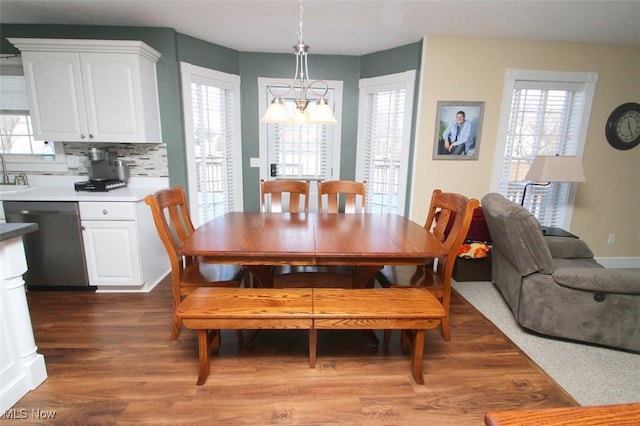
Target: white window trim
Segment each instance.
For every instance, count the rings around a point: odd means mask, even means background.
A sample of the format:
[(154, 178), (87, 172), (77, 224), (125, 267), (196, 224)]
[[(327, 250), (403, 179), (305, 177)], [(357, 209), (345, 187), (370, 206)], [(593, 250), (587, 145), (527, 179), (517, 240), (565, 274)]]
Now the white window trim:
[[(45, 172), (64, 172), (68, 171), (67, 161), (62, 142), (53, 141), (55, 157), (54, 161), (46, 160), (37, 154), (26, 155), (16, 154), (3, 154), (8, 172), (28, 172), (32, 171)], [(0, 61), (0, 66), (6, 67), (9, 73), (7, 75), (24, 77), (22, 70), (22, 61), (20, 57), (15, 58), (11, 58), (11, 63), (7, 65), (6, 60)], [(19, 95), (24, 97), (24, 103), (19, 103), (12, 106), (16, 107), (21, 106), (26, 108), (19, 111), (31, 111), (28, 107), (28, 98), (25, 84), (20, 87), (11, 86), (15, 89), (23, 89), (18, 91)], [(6, 108), (12, 108), (9, 106), (5, 105)]]
[[(580, 132), (577, 136), (576, 155), (583, 156), (590, 115), (598, 74), (593, 72), (574, 72), (507, 69), (505, 73), (505, 88), (503, 94), (498, 134), (507, 135), (513, 93), (517, 80), (523, 80), (530, 81), (576, 83), (585, 86), (585, 100), (581, 119)], [(497, 140), (491, 183), (491, 191), (495, 192), (500, 190), (502, 170), (506, 140), (505, 136)], [(576, 184), (572, 184), (569, 193), (567, 206), (563, 216), (562, 227), (566, 229), (570, 228), (577, 189)]]
[[(226, 87), (232, 89), (234, 103), (233, 107), (235, 116), (233, 121), (234, 155), (238, 160), (234, 165), (234, 173), (236, 178), (234, 182), (235, 200), (234, 211), (243, 211), (243, 194), (241, 133), (240, 104), (240, 76), (226, 73), (190, 64), (185, 62), (181, 62), (181, 74), (183, 98), (184, 123), (193, 123), (193, 112), (191, 106), (191, 83), (194, 78), (202, 77), (211, 80), (216, 80), (220, 83), (220, 87)], [(192, 160), (195, 156), (195, 149), (192, 144), (186, 143), (187, 174), (188, 188), (197, 188), (197, 175)], [(189, 210), (195, 213), (198, 209), (197, 197), (189, 196)], [(185, 125), (185, 142), (194, 139), (192, 126)], [(193, 216), (192, 220), (197, 219)]]
[(377, 90), (371, 90), (378, 86), (383, 86), (388, 89), (395, 85), (399, 85), (406, 89), (405, 102), (405, 112), (403, 128), (407, 130), (403, 134), (401, 153), (400, 175), (398, 197), (398, 207), (397, 214), (404, 215), (406, 210), (406, 198), (409, 167), (409, 157), (411, 141), (411, 128), (413, 117), (413, 104), (415, 88), (415, 70), (409, 70), (404, 72), (369, 78), (361, 79), (359, 83), (358, 134), (357, 140), (356, 163), (356, 180), (364, 181), (364, 166), (362, 158), (359, 154), (365, 150), (366, 138), (366, 132), (363, 130), (366, 125), (366, 118), (364, 114), (366, 107), (366, 97), (368, 92)]
[[(289, 80), (286, 78), (274, 78), (258, 77), (258, 93), (259, 113), (257, 118), (259, 122), (259, 174), (261, 179), (267, 180), (270, 178), (268, 160), (268, 130), (267, 123), (259, 121), (264, 115), (271, 100), (267, 95), (267, 87), (271, 84)], [(342, 110), (343, 82), (338, 80), (324, 80), (327, 84), (329, 89), (333, 89), (334, 93), (334, 112), (338, 122), (334, 127), (332, 136), (333, 140), (332, 155), (331, 161), (332, 167), (330, 171), (331, 175), (329, 179), (340, 179), (339, 175), (341, 154), (341, 124)]]
[(69, 169), (63, 145), (61, 142), (54, 142), (55, 156), (54, 161), (44, 160), (44, 157), (37, 155), (39, 154), (27, 155), (4, 154), (4, 156), (8, 172), (67, 172)]

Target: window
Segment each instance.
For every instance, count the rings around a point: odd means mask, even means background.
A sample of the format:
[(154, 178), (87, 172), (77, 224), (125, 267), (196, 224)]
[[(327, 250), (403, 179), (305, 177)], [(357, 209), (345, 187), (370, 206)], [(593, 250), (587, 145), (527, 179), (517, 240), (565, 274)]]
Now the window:
[[(525, 176), (536, 155), (581, 155), (586, 137), (586, 131), (597, 75), (592, 73), (579, 73), (508, 70), (503, 111), (502, 115), (501, 132), (506, 137), (500, 142), (504, 145), (497, 148), (496, 167), (494, 174), (494, 188), (507, 198), (517, 203), (521, 203), (525, 182)], [(569, 183), (553, 182), (547, 186), (530, 186), (527, 192), (527, 198), (524, 205), (534, 214), (543, 226), (569, 227), (572, 212), (571, 205), (574, 198), (575, 185)], [(495, 175), (499, 180), (495, 182)]]
[[(304, 125), (290, 124), (260, 123), (260, 157), (266, 160), (262, 168), (261, 178), (268, 179), (286, 178), (311, 181), (309, 207), (310, 211), (317, 211), (317, 180), (339, 179), (340, 159), (341, 127), (340, 121), (342, 102), (342, 81), (327, 81), (329, 89), (326, 97), (327, 103), (333, 107), (335, 117), (339, 120), (337, 125)], [(268, 85), (284, 79), (258, 78), (259, 100), (259, 117), (263, 116), (272, 97), (268, 92)], [(284, 96), (283, 100), (287, 109), (292, 112), (295, 106), (293, 97)], [(310, 102), (307, 108), (312, 109), (315, 105), (315, 99), (310, 92)]]
[(21, 163), (18, 169), (28, 171), (32, 170), (49, 171), (67, 171), (66, 160), (63, 149), (62, 144), (56, 144), (52, 142), (55, 150), (55, 162), (45, 162), (42, 156), (44, 149), (44, 141), (34, 137), (27, 97), (25, 79), (22, 73), (22, 65), (14, 63), (6, 65), (6, 57), (0, 64), (0, 154), (4, 154), (6, 163)]
[[(329, 178), (332, 172), (328, 168), (332, 166), (330, 159), (333, 148), (332, 140), (334, 125), (307, 125), (271, 123), (267, 125), (269, 153), (269, 164), (276, 164), (276, 172), (278, 177), (305, 180), (325, 180)], [(291, 115), (295, 108), (294, 99), (284, 98), (285, 106)], [(327, 94), (326, 101), (333, 106), (333, 89)], [(315, 105), (312, 100), (307, 108), (311, 110)]]
[(182, 71), (185, 120), (187, 166), (189, 186), (189, 202), (191, 215), (195, 226), (202, 224), (213, 218), (231, 211), (242, 211), (242, 183), (239, 94), (240, 80), (238, 76), (223, 73), (191, 65), (182, 62)]
[(1, 153), (6, 154), (41, 154), (44, 146), (44, 141), (36, 140), (33, 135), (29, 110), (26, 94), (25, 80), (23, 75), (1, 75), (0, 80), (0, 131)]
[(405, 214), (405, 196), (407, 188), (408, 166), (415, 74), (413, 70), (402, 73), (360, 80), (360, 96), (357, 153), (356, 179), (360, 181), (367, 180), (367, 192), (366, 211), (373, 213), (390, 213)]

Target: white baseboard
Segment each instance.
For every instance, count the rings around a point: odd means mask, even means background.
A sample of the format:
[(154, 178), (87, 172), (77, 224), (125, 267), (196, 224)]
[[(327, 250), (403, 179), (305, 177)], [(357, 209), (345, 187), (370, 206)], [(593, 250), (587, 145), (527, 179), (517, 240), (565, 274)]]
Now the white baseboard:
[(640, 268), (640, 257), (596, 257), (595, 260), (599, 263), (607, 268)]

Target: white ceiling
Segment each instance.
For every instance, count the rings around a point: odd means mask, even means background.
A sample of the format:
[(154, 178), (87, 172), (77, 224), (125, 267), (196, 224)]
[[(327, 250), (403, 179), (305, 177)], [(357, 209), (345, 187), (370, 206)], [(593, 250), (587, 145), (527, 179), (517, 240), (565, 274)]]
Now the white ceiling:
[[(304, 41), (311, 46), (311, 53), (359, 55), (400, 46), (418, 41), (424, 36), (454, 36), (610, 44), (640, 47), (640, 0), (560, 0), (552, 1), (528, 0), (305, 0), (304, 5)], [(240, 51), (269, 52), (292, 52), (291, 46), (297, 41), (299, 11), (297, 0), (0, 0), (0, 23), (140, 26), (173, 28), (178, 32)], [(464, 64), (464, 59), (452, 56), (452, 60)]]

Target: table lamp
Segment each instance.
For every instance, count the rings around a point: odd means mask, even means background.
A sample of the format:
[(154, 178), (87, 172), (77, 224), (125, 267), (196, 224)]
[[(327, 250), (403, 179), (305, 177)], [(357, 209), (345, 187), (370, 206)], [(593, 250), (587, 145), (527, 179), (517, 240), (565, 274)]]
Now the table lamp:
[[(573, 156), (562, 156), (558, 155), (552, 156), (542, 156), (540, 155), (535, 157), (533, 162), (526, 175), (525, 179), (538, 182), (530, 182), (525, 185), (521, 202), (522, 207), (524, 205), (527, 189), (530, 185), (546, 186), (553, 182), (585, 182), (585, 177), (582, 165), (582, 161), (581, 157)], [(539, 182), (547, 182), (545, 183), (537, 183)]]

